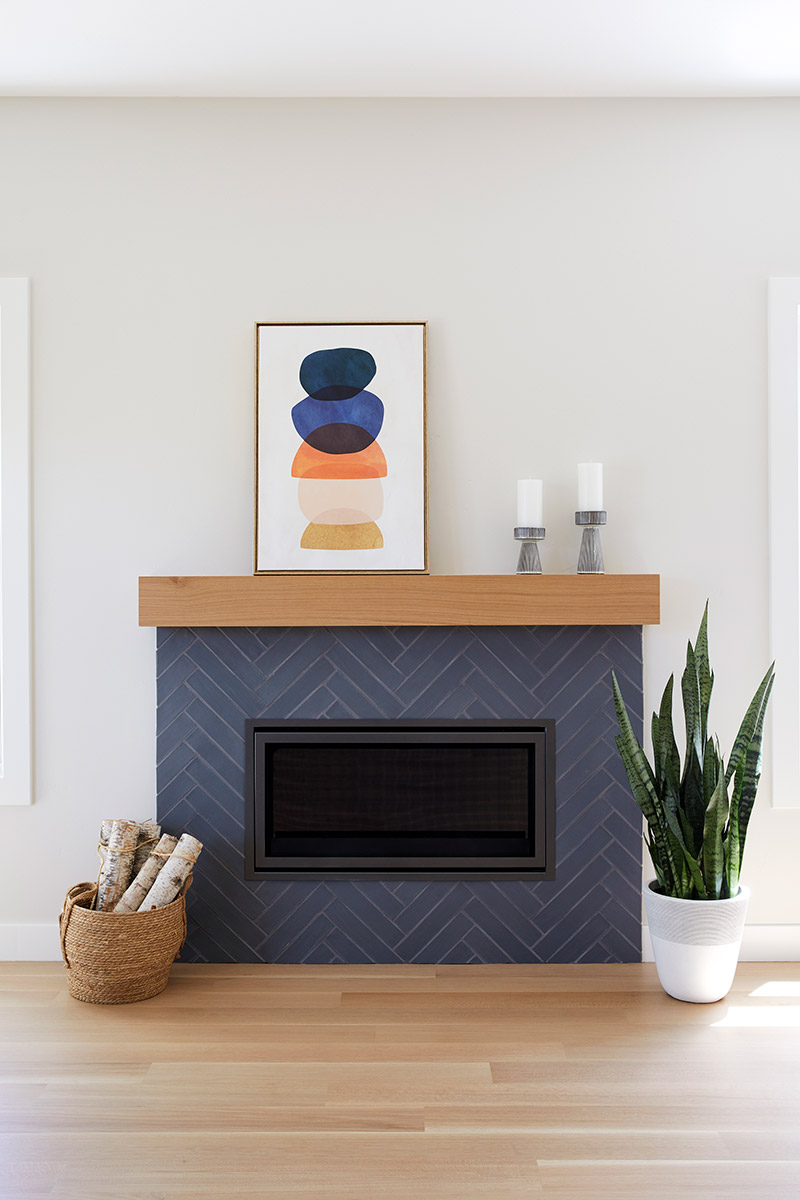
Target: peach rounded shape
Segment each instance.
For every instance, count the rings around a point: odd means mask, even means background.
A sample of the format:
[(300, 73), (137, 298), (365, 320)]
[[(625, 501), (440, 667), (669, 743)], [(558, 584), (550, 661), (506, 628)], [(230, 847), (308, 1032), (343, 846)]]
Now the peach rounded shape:
[[(298, 484), (298, 503), (303, 514), (311, 522), (329, 524), (358, 524), (377, 520), (382, 515), (384, 500), (382, 483), (377, 479), (324, 479), (302, 478)], [(354, 515), (347, 520), (342, 517), (343, 512), (349, 512)]]

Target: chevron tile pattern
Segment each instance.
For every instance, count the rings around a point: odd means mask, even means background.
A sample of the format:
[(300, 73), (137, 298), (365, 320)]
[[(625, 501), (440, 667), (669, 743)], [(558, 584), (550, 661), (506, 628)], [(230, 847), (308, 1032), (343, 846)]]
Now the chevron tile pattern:
[[(641, 959), (641, 825), (615, 747), (616, 723), (609, 679), (614, 668), (632, 712), (642, 711), (642, 652), (640, 627), (426, 628), (364, 629), (161, 629), (157, 638), (157, 786), (159, 819), (168, 830), (192, 832), (206, 846), (188, 900), (190, 930), (182, 961), (321, 963), (609, 962)], [(244, 720), (264, 716), (283, 718), (487, 718), (550, 717), (556, 719), (556, 881), (245, 881), (244, 876)]]

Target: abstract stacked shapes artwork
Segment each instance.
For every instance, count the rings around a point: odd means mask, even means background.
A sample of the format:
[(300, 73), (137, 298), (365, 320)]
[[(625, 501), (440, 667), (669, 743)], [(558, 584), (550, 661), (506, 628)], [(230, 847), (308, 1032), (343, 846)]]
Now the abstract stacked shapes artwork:
[(258, 323), (256, 327), (256, 573), (336, 571), (427, 572), (426, 438), (425, 385), (426, 325), (422, 322), (358, 324)]
[(366, 349), (349, 347), (316, 350), (305, 357), (300, 367), (299, 381), (307, 395), (291, 411), (293, 425), (303, 441), (292, 465), (292, 475), (299, 478), (298, 504), (309, 522), (301, 538), (301, 547), (308, 549), (347, 550), (367, 550), (383, 548), (383, 537), (377, 522), (383, 511), (383, 489), (380, 479), (387, 474), (386, 460), (377, 441), (384, 419), (383, 401), (367, 388), (378, 370), (373, 356)]

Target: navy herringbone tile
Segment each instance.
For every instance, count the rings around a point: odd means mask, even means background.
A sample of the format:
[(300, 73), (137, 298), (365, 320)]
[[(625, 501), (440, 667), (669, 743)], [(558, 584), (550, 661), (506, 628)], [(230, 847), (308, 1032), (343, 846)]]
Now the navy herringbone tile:
[[(423, 678), (426, 672), (435, 672), (437, 662), (440, 668), (460, 655), (469, 643), (469, 632), (464, 629), (445, 628), (419, 629), (415, 631), (416, 635), (408, 644), (406, 649), (395, 661), (396, 668), (401, 671), (406, 680), (413, 681), (409, 684), (412, 695), (417, 693), (424, 684)], [(421, 671), (420, 682), (414, 682), (414, 676)]]
[(185, 741), (181, 741), (169, 752), (163, 760), (157, 762), (156, 771), (156, 780), (159, 791), (163, 791), (185, 770), (195, 757), (194, 751), (187, 745)]
[(558, 677), (566, 675), (572, 669), (569, 664), (569, 655), (575, 656), (579, 668), (581, 655), (588, 657), (594, 652), (595, 641), (594, 636), (594, 627), (562, 627), (547, 630), (540, 646), (536, 662), (546, 680), (552, 678), (554, 687)]
[[(215, 629), (198, 630), (197, 643), (186, 653), (188, 657), (215, 679), (219, 679), (225, 669), (229, 674), (223, 678), (232, 677), (248, 690), (243, 695), (245, 703), (250, 706), (252, 698), (250, 693), (263, 682), (263, 674), (249, 655), (221, 630)], [(213, 655), (219, 666), (212, 662), (208, 655)]]
[(354, 672), (353, 679), (365, 672), (393, 695), (405, 679), (405, 674), (395, 666), (391, 652), (396, 647), (392, 644), (382, 647), (374, 637), (368, 636), (368, 632), (357, 629), (351, 631), (346, 643), (340, 637), (326, 656), (330, 662), (349, 673)]
[(318, 683), (332, 672), (325, 664), (319, 669), (321, 661), (333, 644), (333, 638), (329, 636), (316, 641), (308, 637), (297, 646), (291, 644), (286, 648), (281, 640), (257, 662), (262, 674), (262, 681), (257, 690), (258, 697), (265, 708), (275, 705), (296, 682), (309, 670), (314, 671)]
[[(212, 797), (202, 788), (195, 786), (181, 802), (180, 806), (185, 810), (194, 808), (194, 815), (189, 823), (185, 822), (178, 828), (193, 826), (189, 831), (200, 840), (204, 847), (209, 847), (216, 856), (232, 870), (241, 869), (244, 834), (243, 829), (238, 820), (231, 816), (218, 801), (216, 796)], [(170, 816), (170, 825), (175, 828), (175, 816)]]
[(203, 875), (216, 890), (226, 896), (229, 902), (242, 912), (247, 920), (256, 924), (262, 922), (265, 912), (265, 906), (255, 891), (247, 886), (246, 881), (240, 879), (217, 857), (205, 846), (203, 853)]
[(167, 725), (160, 728), (157, 735), (156, 748), (156, 762), (162, 761), (180, 744), (192, 734), (195, 724), (185, 708)]
[[(350, 964), (367, 964), (376, 961), (361, 944), (346, 932), (340, 928), (333, 930), (325, 939), (324, 945), (332, 951), (333, 959), (322, 960), (318, 959), (316, 961), (335, 961)], [(316, 960), (312, 957), (301, 960), (312, 962)], [(384, 958), (379, 961), (388, 961)]]
[[(326, 661), (335, 672), (335, 678), (329, 686), (334, 695), (341, 696), (341, 684), (346, 681), (350, 690), (354, 689), (360, 693), (366, 703), (387, 717), (396, 717), (402, 710), (402, 704), (395, 690), (391, 685), (397, 675), (395, 668), (383, 661), (379, 664), (373, 662), (374, 667), (380, 665), (383, 669), (378, 675), (368, 663), (361, 660), (358, 654), (339, 640), (325, 655)], [(374, 656), (370, 653), (370, 658), (374, 660)]]
[(640, 926), (640, 911), (632, 912), (624, 905), (623, 898), (610, 894), (601, 911), (606, 924), (606, 931), (602, 936), (606, 937), (608, 929), (612, 929), (632, 943), (636, 940)]
[[(528, 947), (536, 941), (541, 932), (537, 920), (542, 905), (530, 903), (530, 891), (525, 905), (521, 908), (514, 904), (507, 896), (503, 887), (481, 882), (480, 889), (475, 889), (476, 899), (490, 912), (501, 927), (511, 930)], [(472, 911), (473, 921), (475, 916)]]
[[(537, 661), (541, 646), (539, 638), (531, 631), (520, 630), (513, 627), (483, 627), (471, 629), (475, 643), (480, 645), (495, 657), (496, 661), (506, 668), (530, 690), (534, 690), (544, 674)], [(527, 639), (517, 635), (530, 632), (531, 636)]]
[[(187, 918), (187, 923), (191, 920), (192, 924), (197, 924), (206, 934), (224, 953), (227, 957), (215, 961), (253, 962), (260, 961), (257, 950), (247, 942), (240, 921), (234, 929), (222, 919), (216, 907), (215, 897), (210, 904), (207, 899), (195, 895), (192, 899), (192, 905)], [(195, 891), (193, 887), (187, 895), (187, 909), (189, 896)]]
[(183, 682), (197, 669), (193, 661), (185, 654), (180, 654), (168, 667), (160, 672), (156, 681), (157, 704), (161, 706)]
[(378, 930), (370, 923), (363, 919), (365, 914), (357, 910), (356, 906), (344, 903), (337, 896), (326, 910), (328, 917), (337, 927), (346, 929), (352, 939), (358, 943), (375, 962), (400, 962), (405, 960), (394, 949), (393, 944), (395, 940), (396, 931), (392, 925), (393, 932), (388, 940), (380, 936), (384, 929)]
[(402, 705), (396, 697), (389, 697), (385, 692), (376, 698), (371, 696), (345, 675), (337, 672), (331, 675), (327, 684), (327, 689), (354, 717), (382, 719), (396, 718), (402, 713)]
[(190, 889), (192, 904), (200, 902), (212, 908), (219, 920), (236, 932), (251, 948), (259, 942), (262, 936), (260, 924), (263, 913), (263, 906), (258, 905), (254, 897), (246, 908), (240, 904), (238, 894), (227, 886), (226, 874), (215, 871), (212, 863), (211, 870), (206, 869), (195, 885)]
[(178, 657), (182, 656), (194, 640), (194, 633), (189, 628), (178, 628), (174, 629), (158, 628), (157, 635), (158, 673), (162, 673), (171, 666)]
[(252, 711), (244, 710), (232, 700), (222, 688), (213, 680), (201, 670), (196, 670), (184, 687), (189, 691), (192, 699), (198, 698), (205, 702), (214, 712), (220, 720), (224, 721), (233, 732), (242, 732), (244, 728), (244, 722), (245, 716), (250, 716)]
[(342, 701), (328, 693), (329, 701), (321, 711), (319, 716), (331, 720), (336, 720), (351, 719), (357, 716), (356, 712), (347, 707)]
[(194, 693), (187, 682), (178, 687), (162, 702), (157, 702), (157, 727), (158, 731), (166, 728), (168, 724), (181, 715), (195, 697)]
[(471, 689), (472, 676), (468, 681), (458, 685), (426, 714), (432, 719), (456, 719), (463, 718), (466, 711), (474, 700), (474, 693)]
[[(637, 730), (641, 727), (641, 630), (624, 628), (447, 629), (405, 628), (392, 629), (158, 630), (159, 815), (168, 830), (193, 832), (207, 846), (207, 879), (203, 882), (202, 859), (187, 902), (191, 925), (184, 961), (426, 962), (475, 961), (609, 961), (639, 959), (641, 821), (615, 748), (616, 720), (610, 690), (610, 671), (616, 669)], [(302, 880), (249, 882), (243, 879), (244, 717), (423, 717), (433, 714), (450, 717), (556, 717), (557, 880), (549, 881)]]
[(491, 680), (495, 688), (502, 694), (521, 712), (527, 712), (532, 692), (537, 690), (541, 680), (540, 674), (529, 671), (521, 675), (501, 660), (477, 637), (465, 655), (484, 678)]
[(474, 697), (464, 712), (464, 718), (471, 720), (479, 720), (492, 719), (497, 715), (485, 701), (482, 697)]
[(288, 718), (315, 716), (319, 711), (313, 704), (309, 705), (309, 697), (320, 695), (323, 688), (330, 692), (329, 685), (334, 672), (324, 657), (312, 663), (287, 687), (283, 690), (278, 700), (265, 701), (260, 711), (265, 715), (274, 715), (283, 714)]
[(474, 683), (475, 689), (480, 688), (480, 699), (488, 708), (495, 717), (501, 718), (520, 719), (537, 717), (547, 715), (538, 703), (538, 697), (535, 693), (531, 694), (525, 707), (521, 708), (510, 699), (501, 689), (497, 687), (492, 679), (486, 675), (475, 671), (471, 679)]
[[(432, 646), (427, 646), (423, 638), (414, 645), (414, 664), (396, 693), (406, 707), (413, 705), (434, 686), (443, 674), (456, 666), (456, 673), (460, 679), (470, 672), (469, 664), (463, 664), (464, 651), (469, 643), (465, 631), (448, 631), (448, 633), (435, 641)], [(423, 658), (423, 652), (427, 648), (430, 652)], [(408, 655), (404, 655), (402, 662), (407, 660)], [(407, 665), (412, 666), (410, 660)]]
[(351, 884), (352, 889), (362, 898), (368, 912), (370, 907), (383, 918), (387, 918), (395, 925), (408, 909), (385, 882), (373, 881), (364, 882), (356, 881)]
[(447, 961), (453, 961), (451, 956), (454, 949), (469, 933), (472, 927), (472, 921), (463, 910), (454, 915), (445, 925), (431, 925), (430, 931), (432, 935), (427, 943), (418, 950), (408, 961), (420, 963), (429, 963), (436, 964)]
[[(235, 820), (238, 828), (244, 828), (239, 800), (239, 794), (233, 786), (214, 770), (208, 759), (202, 759), (196, 753), (194, 759), (187, 766), (186, 773), (197, 785), (203, 789), (211, 801), (217, 805), (229, 816), (231, 820)], [(200, 735), (200, 744), (204, 743), (204, 735)], [(232, 815), (236, 810), (236, 818)]]
[[(213, 652), (207, 644), (198, 638), (187, 654), (205, 676), (212, 680), (233, 704), (243, 713), (252, 711), (255, 701), (254, 688), (228, 668)], [(248, 663), (253, 675), (258, 676), (258, 672)]]
[[(231, 759), (206, 732), (202, 727), (196, 727), (186, 739), (186, 744), (194, 751), (196, 758), (203, 764), (201, 769), (197, 761), (192, 767), (193, 771), (210, 768), (214, 775), (223, 782), (230, 791), (234, 802), (238, 803), (244, 792), (245, 776), (243, 767)], [(196, 781), (202, 784), (202, 778), (194, 774)]]
[[(479, 963), (508, 963), (520, 961), (514, 957), (511, 947), (497, 944), (485, 930), (474, 924), (469, 932), (463, 939)], [(533, 950), (526, 948), (525, 962), (537, 962), (541, 960)]]
[[(302, 957), (284, 957), (292, 946), (315, 943), (337, 926), (324, 908), (321, 912), (316, 896), (312, 894), (285, 918), (268, 928), (264, 937), (258, 946), (259, 952), (268, 955), (269, 961), (303, 961)], [(318, 928), (322, 929), (321, 933), (308, 933)]]
[(217, 631), (225, 641), (229, 642), (238, 652), (253, 662), (257, 661), (263, 653), (264, 648), (253, 630), (245, 628), (225, 628)]
[(515, 918), (514, 924), (510, 926), (499, 917), (496, 911), (485, 903), (482, 896), (475, 895), (466, 904), (464, 911), (475, 925), (482, 929), (499, 945), (503, 945), (513, 957), (515, 961), (526, 962), (530, 952), (528, 943), (520, 936), (522, 923)]
[(368, 928), (386, 946), (394, 946), (398, 939), (398, 928), (396, 922), (381, 906), (383, 887), (378, 881), (371, 881), (358, 887), (351, 883), (342, 881), (336, 888), (335, 899), (329, 910), (332, 919), (346, 908), (352, 917), (345, 923), (352, 924), (353, 920)]
[(197, 730), (201, 731), (213, 742), (216, 747), (242, 770), (245, 759), (245, 747), (244, 726), (236, 730), (219, 718), (218, 714), (204, 701), (195, 697), (185, 710), (186, 714), (194, 724)]
[[(603, 856), (612, 866), (621, 879), (629, 879), (633, 877), (634, 871), (641, 869), (641, 847), (642, 839), (641, 826), (634, 838), (626, 838), (624, 845), (615, 839), (610, 838), (603, 851)], [(638, 914), (641, 907), (640, 900), (640, 892), (638, 888), (631, 890), (630, 894), (635, 896), (636, 910)]]

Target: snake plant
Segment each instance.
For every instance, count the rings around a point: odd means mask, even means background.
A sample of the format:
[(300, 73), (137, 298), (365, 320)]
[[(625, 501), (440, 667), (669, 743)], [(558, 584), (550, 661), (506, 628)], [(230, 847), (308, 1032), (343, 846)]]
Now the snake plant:
[(616, 740), (633, 795), (646, 818), (648, 846), (655, 870), (658, 890), (672, 897), (697, 900), (724, 899), (737, 894), (744, 843), (760, 777), (763, 724), (774, 678), (774, 663), (767, 672), (744, 716), (726, 767), (717, 740), (708, 735), (708, 712), (714, 677), (709, 665), (707, 633), (708, 607), (706, 603), (695, 646), (688, 642), (686, 665), (681, 683), (686, 733), (686, 746), (683, 767), (675, 738), (672, 719), (674, 675), (669, 677), (658, 712), (652, 715), (652, 765), (635, 737), (616, 677), (612, 673), (613, 693), (621, 733)]

